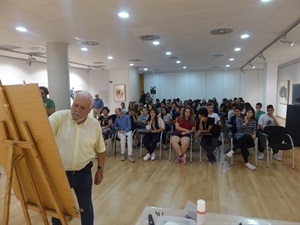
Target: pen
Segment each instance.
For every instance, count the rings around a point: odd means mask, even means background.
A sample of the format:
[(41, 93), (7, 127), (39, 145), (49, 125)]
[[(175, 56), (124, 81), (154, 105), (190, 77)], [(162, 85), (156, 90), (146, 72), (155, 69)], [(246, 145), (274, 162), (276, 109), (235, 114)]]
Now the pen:
[(152, 215), (153, 214), (148, 214), (148, 224), (151, 225), (155, 225)]

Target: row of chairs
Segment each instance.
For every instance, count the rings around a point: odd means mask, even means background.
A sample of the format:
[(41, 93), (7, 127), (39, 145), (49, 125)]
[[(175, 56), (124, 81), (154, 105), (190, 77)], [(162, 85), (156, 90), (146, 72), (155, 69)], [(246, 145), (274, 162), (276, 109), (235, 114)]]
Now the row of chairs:
[[(292, 167), (294, 170), (294, 162), (295, 158), (294, 153), (294, 146), (293, 141), (290, 135), (286, 133), (285, 128), (280, 126), (269, 126), (265, 128), (264, 133), (261, 133), (260, 139), (261, 143), (265, 146), (267, 158), (267, 166), (269, 169), (271, 156), (270, 150), (273, 149), (283, 150), (282, 159), (282, 163), (284, 160), (284, 150), (292, 150)], [(220, 160), (224, 160), (224, 135), (221, 131), (219, 139), (219, 143), (216, 150), (216, 158)], [(200, 144), (202, 136), (201, 135), (200, 140), (195, 140), (194, 141), (193, 134), (191, 134), (190, 149), (190, 162), (192, 162), (193, 156), (193, 144), (197, 141), (199, 142), (199, 162), (202, 163), (202, 148)], [(109, 136), (112, 144), (112, 154), (115, 155), (116, 147), (116, 141), (118, 141), (117, 134), (113, 133)], [(253, 145), (249, 146), (249, 149), (253, 149), (254, 152), (255, 164), (257, 166), (257, 156), (258, 150), (257, 151), (258, 142), (257, 138), (253, 143)], [(140, 143), (142, 144), (142, 138), (146, 133), (146, 129), (137, 129), (133, 131), (133, 138), (138, 131), (141, 135)], [(170, 137), (169, 154), (169, 161), (173, 160), (172, 159), (172, 151), (174, 155), (174, 152), (172, 150), (171, 141), (172, 135), (172, 131), (167, 133)], [(162, 143), (163, 131), (160, 135), (159, 148), (159, 159), (163, 158), (162, 157)], [(234, 138), (231, 134), (230, 140), (231, 150), (234, 144)], [(139, 152), (139, 157), (142, 158), (142, 146), (138, 148)], [(231, 157), (231, 165), (233, 165), (233, 157)], [(109, 142), (109, 138), (105, 141)]]

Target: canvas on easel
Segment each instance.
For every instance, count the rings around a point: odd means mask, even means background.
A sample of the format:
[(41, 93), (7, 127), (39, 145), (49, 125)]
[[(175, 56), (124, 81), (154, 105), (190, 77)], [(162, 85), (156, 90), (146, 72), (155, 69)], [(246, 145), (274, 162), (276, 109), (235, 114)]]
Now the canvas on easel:
[(28, 214), (28, 209), (34, 210), (40, 213), (45, 224), (49, 224), (47, 216), (55, 217), (63, 220), (61, 224), (66, 224), (74, 217), (79, 217), (78, 210), (68, 182), (48, 119), (40, 93), (38, 84), (12, 85), (3, 86), (0, 81), (0, 162), (7, 176), (6, 181), (6, 194), (4, 200), (3, 225), (8, 224), (9, 204), (10, 200), (8, 187), (10, 183), (16, 196), (20, 201), (25, 219), (26, 224), (31, 224)]

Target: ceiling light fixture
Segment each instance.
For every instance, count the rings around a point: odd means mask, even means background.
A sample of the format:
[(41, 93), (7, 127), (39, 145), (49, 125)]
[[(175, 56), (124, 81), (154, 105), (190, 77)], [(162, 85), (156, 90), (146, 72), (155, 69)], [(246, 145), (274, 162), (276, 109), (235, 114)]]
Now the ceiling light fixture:
[(226, 66), (227, 68), (231, 66), (229, 65), (228, 63)]
[(134, 66), (134, 64), (132, 63), (130, 63), (129, 66)]
[(263, 59), (265, 61), (268, 59), (262, 54), (264, 53), (262, 53), (257, 57)]
[(167, 55), (171, 55), (172, 53), (168, 51), (169, 52), (164, 53)]
[(144, 71), (147, 71), (148, 69), (149, 68), (144, 68)]
[(36, 57), (35, 59), (32, 55), (29, 55), (27, 61), (26, 59), (26, 64), (29, 66), (31, 66), (34, 61), (36, 61)]
[(247, 39), (249, 36), (249, 34), (244, 34), (242, 35), (241, 36), (242, 39)]
[(28, 30), (24, 27), (16, 27), (15, 29), (18, 31), (22, 32), (26, 32)]
[(161, 43), (158, 41), (153, 41), (153, 45), (159, 45)]
[(187, 69), (187, 67), (185, 66), (183, 66), (183, 69)]
[(119, 12), (118, 15), (120, 18), (125, 19), (129, 17), (129, 14), (127, 12), (123, 11), (121, 12)]
[(177, 65), (178, 64), (182, 62), (179, 60), (176, 61)]
[(88, 48), (84, 47), (82, 47), (81, 50), (84, 51), (88, 51)]
[(238, 47), (233, 50), (235, 51), (240, 51), (242, 49)]
[(285, 43), (289, 45), (289, 47), (292, 47), (294, 44), (294, 42), (291, 42), (291, 41), (287, 39), (286, 34), (281, 38), (280, 42), (283, 43)]
[(110, 60), (114, 59), (113, 58), (113, 56), (108, 56), (107, 58)]
[(256, 67), (251, 63), (249, 63), (249, 66), (253, 69)]
[(229, 61), (234, 61), (235, 59), (234, 58), (230, 58)]

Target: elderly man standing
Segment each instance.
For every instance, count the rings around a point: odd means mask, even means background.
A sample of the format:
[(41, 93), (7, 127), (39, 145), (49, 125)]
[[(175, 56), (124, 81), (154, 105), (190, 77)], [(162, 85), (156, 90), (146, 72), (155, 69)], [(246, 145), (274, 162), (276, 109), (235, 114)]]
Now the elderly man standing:
[[(48, 118), (54, 135), (66, 174), (71, 188), (73, 188), (77, 197), (80, 209), (82, 209), (81, 216), (81, 225), (94, 225), (94, 214), (92, 200), (92, 173), (91, 169), (93, 165), (92, 160), (96, 159), (94, 158), (96, 153), (98, 161), (97, 169), (94, 180), (94, 184), (99, 185), (103, 178), (103, 173), (105, 157), (105, 146), (102, 134), (102, 131), (97, 120), (88, 116), (89, 113), (93, 106), (93, 98), (91, 94), (85, 91), (81, 91), (76, 94), (72, 105), (71, 110), (63, 110), (55, 112)], [(61, 225), (60, 219), (52, 218), (52, 225)]]
[(100, 97), (99, 99), (99, 94), (95, 94), (95, 96), (93, 106), (93, 117), (97, 119), (100, 117), (100, 113), (102, 109), (104, 106), (103, 100)]

